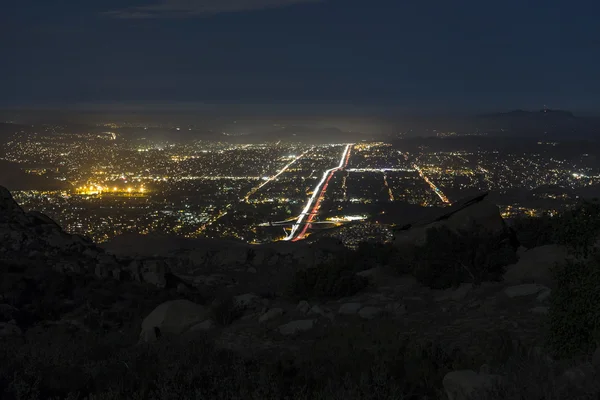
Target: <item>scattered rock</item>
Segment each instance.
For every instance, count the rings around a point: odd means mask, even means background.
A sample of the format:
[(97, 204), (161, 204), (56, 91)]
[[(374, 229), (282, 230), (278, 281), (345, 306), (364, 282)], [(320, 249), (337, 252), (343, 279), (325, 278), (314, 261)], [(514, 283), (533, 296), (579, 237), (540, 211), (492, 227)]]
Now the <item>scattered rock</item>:
[(15, 307), (11, 305), (7, 304), (0, 304), (0, 322), (6, 322), (14, 319), (15, 317), (19, 312), (19, 310)]
[(385, 308), (387, 312), (395, 316), (398, 316), (403, 315), (407, 313), (407, 308), (405, 304), (397, 302), (393, 302), (395, 303), (388, 303)]
[(594, 379), (596, 375), (596, 371), (592, 363), (587, 362), (577, 366), (567, 369), (563, 374), (563, 378), (575, 386), (580, 388), (584, 387), (586, 383), (590, 382)]
[(549, 290), (549, 288), (543, 285), (539, 284), (520, 284), (522, 285), (511, 286), (505, 289), (505, 294), (510, 298), (527, 296), (536, 294), (542, 291)]
[(347, 303), (345, 304), (344, 304), (339, 308), (338, 313), (344, 315), (355, 315), (362, 308), (362, 304), (360, 303)]
[(361, 318), (370, 320), (375, 318), (381, 315), (383, 311), (381, 308), (377, 307), (372, 307), (368, 306), (370, 307), (365, 307), (361, 309), (358, 313)]
[(502, 377), (485, 373), (479, 373), (469, 370), (450, 371), (443, 379), (443, 385), (449, 400), (466, 400), (478, 398), (483, 398), (482, 394), (495, 388), (502, 383)]
[(239, 295), (234, 298), (235, 305), (242, 309), (247, 309), (260, 306), (258, 304), (262, 305), (261, 298), (257, 295), (253, 293), (248, 293)]
[(594, 353), (592, 357), (592, 363), (598, 372), (600, 373), (600, 347), (598, 347)]
[(168, 268), (165, 262), (161, 260), (145, 260), (142, 265), (140, 272), (141, 277), (142, 281), (156, 286), (160, 288), (166, 287), (166, 275), (168, 271)]
[(22, 330), (15, 324), (11, 322), (5, 323), (0, 323), (0, 337), (19, 336), (22, 334)]
[(283, 315), (284, 311), (282, 308), (273, 308), (267, 311), (259, 317), (259, 322), (264, 322), (275, 319)]
[(542, 302), (548, 300), (551, 295), (551, 289), (544, 289), (539, 293), (537, 297), (537, 301)]
[(305, 300), (303, 300), (299, 302), (296, 308), (299, 311), (304, 314), (307, 314), (311, 308), (310, 304)]
[(290, 336), (288, 335), (293, 335), (298, 333), (307, 331), (312, 329), (314, 325), (314, 320), (309, 319), (307, 320), (299, 320), (293, 321), (283, 325), (279, 326), (279, 332), (283, 335)]
[(316, 315), (325, 316), (327, 315), (326, 311), (322, 309), (319, 305), (315, 305), (308, 311), (308, 315)]
[(142, 331), (140, 335), (140, 340), (144, 342), (150, 342), (156, 340), (160, 333), (168, 333), (179, 334), (199, 323), (206, 320), (208, 312), (206, 308), (202, 306), (187, 300), (180, 299), (166, 302), (155, 308), (142, 322)]
[(549, 312), (549, 307), (542, 306), (531, 308), (530, 311), (537, 314), (548, 314)]

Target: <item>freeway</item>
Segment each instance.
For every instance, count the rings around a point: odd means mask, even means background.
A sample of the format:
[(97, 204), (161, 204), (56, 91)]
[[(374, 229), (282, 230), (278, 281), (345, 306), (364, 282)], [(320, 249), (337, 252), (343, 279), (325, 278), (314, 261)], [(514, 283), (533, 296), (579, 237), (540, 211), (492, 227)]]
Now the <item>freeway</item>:
[[(329, 182), (332, 176), (339, 170), (347, 166), (350, 155), (350, 151), (353, 145), (351, 144), (346, 145), (338, 166), (325, 171), (322, 178), (315, 188), (311, 197), (288, 235), (283, 239), (286, 241), (294, 241), (301, 240), (304, 236), (308, 228), (312, 222), (317, 212), (326, 193)], [(304, 221), (306, 217), (306, 222)]]

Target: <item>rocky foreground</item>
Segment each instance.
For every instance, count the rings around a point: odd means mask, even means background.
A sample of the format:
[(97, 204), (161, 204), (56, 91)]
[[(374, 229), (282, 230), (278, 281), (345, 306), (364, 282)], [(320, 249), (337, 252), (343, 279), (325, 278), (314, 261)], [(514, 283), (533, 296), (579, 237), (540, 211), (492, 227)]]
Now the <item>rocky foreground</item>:
[[(369, 284), (355, 295), (333, 299), (298, 298), (286, 292), (298, 269), (322, 265), (346, 252), (341, 243), (330, 239), (311, 244), (280, 244), (257, 246), (217, 241), (203, 241), (176, 248), (141, 243), (102, 248), (83, 237), (66, 233), (48, 217), (35, 212), (23, 212), (6, 189), (0, 188), (0, 341), (12, 349), (44, 348), (39, 339), (59, 345), (69, 338), (91, 335), (119, 343), (119, 348), (160, 345), (167, 340), (209, 339), (216, 347), (250, 359), (267, 358), (305, 359), (307, 354), (352, 353), (372, 350), (390, 352), (402, 338), (435, 344), (446, 355), (460, 350), (461, 356), (434, 368), (437, 374), (424, 398), (465, 399), (482, 391), (499, 391), (507, 398), (518, 398), (521, 383), (537, 398), (568, 398), (549, 396), (553, 392), (598, 396), (596, 382), (600, 381), (600, 350), (590, 357), (566, 362), (552, 359), (544, 349), (546, 320), (554, 284), (550, 268), (570, 257), (565, 248), (553, 245), (517, 250), (518, 262), (508, 266), (501, 282), (465, 283), (447, 290), (434, 290), (419, 283), (413, 276), (399, 273), (393, 265), (380, 265), (376, 257), (363, 259), (364, 265), (357, 274)], [(474, 221), (498, 232), (506, 229), (496, 207), (484, 202), (466, 208), (434, 224), (457, 228)], [(68, 392), (91, 393), (90, 380), (98, 387), (95, 376), (78, 385), (54, 375), (61, 367), (48, 372), (51, 382), (44, 376), (37, 376), (38, 398)], [(9, 398), (28, 398), (15, 388), (11, 372), (0, 369), (0, 384)], [(427, 226), (398, 234), (397, 243), (422, 243)], [(516, 371), (504, 368), (507, 362), (536, 365)], [(15, 362), (25, 355), (4, 349), (3, 355)], [(543, 370), (547, 376), (534, 378), (526, 373)], [(420, 366), (404, 365), (405, 372)]]

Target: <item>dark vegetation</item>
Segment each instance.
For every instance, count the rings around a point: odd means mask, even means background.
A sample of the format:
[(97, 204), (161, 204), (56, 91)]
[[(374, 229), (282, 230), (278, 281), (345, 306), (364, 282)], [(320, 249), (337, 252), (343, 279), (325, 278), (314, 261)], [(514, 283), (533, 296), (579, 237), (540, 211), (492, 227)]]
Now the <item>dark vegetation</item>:
[(462, 283), (468, 282), (478, 284), (484, 281), (499, 281), (504, 271), (504, 267), (517, 261), (516, 255), (508, 237), (490, 234), (482, 229), (475, 227), (471, 230), (466, 230), (455, 232), (447, 228), (441, 227), (428, 230), (425, 244), (414, 248), (408, 248), (397, 252), (396, 264), (400, 271), (411, 274), (421, 283), (426, 286), (437, 289), (443, 289), (457, 286)]
[[(519, 220), (513, 225), (522, 244), (528, 247), (551, 243), (564, 244), (579, 258), (554, 269), (556, 285), (551, 297), (547, 348), (561, 361), (551, 364), (506, 332), (499, 332), (476, 343), (476, 349), (449, 348), (441, 344), (398, 334), (392, 321), (371, 322), (330, 328), (314, 339), (312, 347), (302, 354), (247, 358), (215, 347), (209, 336), (191, 340), (165, 335), (155, 344), (136, 345), (141, 319), (157, 305), (169, 299), (185, 297), (175, 291), (153, 289), (131, 283), (98, 280), (89, 277), (59, 274), (35, 263), (3, 265), (0, 291), (5, 294), (0, 301), (8, 306), (0, 309), (0, 322), (14, 319), (27, 330), (23, 337), (0, 340), (0, 396), (3, 400), (38, 399), (326, 399), (444, 399), (441, 380), (448, 371), (465, 368), (477, 370), (483, 364), (507, 378), (508, 385), (476, 398), (483, 399), (598, 399), (600, 388), (586, 386), (577, 388), (565, 384), (561, 377), (564, 367), (593, 351), (600, 341), (600, 256), (592, 247), (600, 231), (600, 204), (592, 202), (557, 217)], [(401, 273), (411, 273), (429, 287), (444, 288), (464, 283), (500, 279), (505, 265), (515, 262), (514, 252), (505, 239), (478, 234), (437, 229), (429, 232), (427, 244), (416, 249), (399, 249), (386, 245), (363, 244), (357, 250), (317, 268), (298, 271), (289, 292), (297, 298), (335, 298), (349, 296), (363, 289), (368, 283), (355, 272), (380, 264), (395, 266)], [(242, 316), (228, 296), (213, 302), (213, 318), (223, 327)], [(189, 300), (204, 304), (211, 300), (188, 292)]]

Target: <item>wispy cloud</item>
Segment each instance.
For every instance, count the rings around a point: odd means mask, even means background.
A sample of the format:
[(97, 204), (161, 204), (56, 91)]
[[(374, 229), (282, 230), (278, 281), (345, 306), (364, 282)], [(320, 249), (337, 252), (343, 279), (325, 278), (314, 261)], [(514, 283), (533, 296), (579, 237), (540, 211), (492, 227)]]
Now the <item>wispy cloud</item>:
[(131, 19), (166, 18), (175, 18), (212, 15), (222, 13), (256, 10), (271, 8), (279, 8), (304, 3), (317, 3), (325, 0), (162, 0), (158, 3), (144, 6), (131, 7), (105, 12), (104, 14), (112, 18)]

